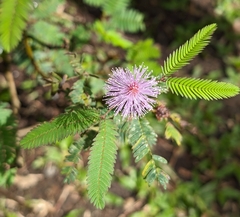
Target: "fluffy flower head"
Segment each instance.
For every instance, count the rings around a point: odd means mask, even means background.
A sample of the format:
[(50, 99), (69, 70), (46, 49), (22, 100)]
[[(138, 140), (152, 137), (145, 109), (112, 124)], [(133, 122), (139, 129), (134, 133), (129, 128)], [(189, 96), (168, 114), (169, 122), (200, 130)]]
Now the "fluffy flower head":
[(123, 117), (127, 117), (136, 118), (142, 116), (152, 109), (152, 106), (155, 102), (154, 98), (160, 93), (160, 89), (157, 85), (158, 83), (155, 78), (152, 77), (148, 71), (147, 73), (147, 68), (142, 66), (134, 68), (132, 73), (129, 69), (117, 68), (112, 70), (113, 73), (107, 81), (106, 84), (106, 103), (110, 109), (115, 109), (116, 114), (121, 113)]

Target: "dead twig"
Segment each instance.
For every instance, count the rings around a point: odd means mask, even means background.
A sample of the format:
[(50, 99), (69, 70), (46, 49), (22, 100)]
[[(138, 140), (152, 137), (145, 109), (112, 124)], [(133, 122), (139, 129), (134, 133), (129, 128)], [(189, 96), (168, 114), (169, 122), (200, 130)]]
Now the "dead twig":
[(58, 213), (65, 202), (70, 194), (74, 189), (74, 187), (70, 185), (65, 185), (61, 194), (59, 197), (59, 198), (54, 207), (54, 213), (56, 214)]
[(0, 195), (2, 195), (6, 198), (11, 199), (15, 201), (19, 204), (25, 207), (30, 208), (31, 208), (29, 204), (26, 202), (24, 198), (16, 195), (11, 192), (10, 193), (7, 189), (1, 188), (0, 189)]
[(9, 89), (9, 90), (11, 97), (12, 106), (13, 112), (15, 115), (17, 114), (20, 107), (20, 102), (17, 94), (15, 82), (11, 71), (10, 70), (10, 55), (6, 53), (3, 53), (3, 57), (4, 75), (5, 76)]

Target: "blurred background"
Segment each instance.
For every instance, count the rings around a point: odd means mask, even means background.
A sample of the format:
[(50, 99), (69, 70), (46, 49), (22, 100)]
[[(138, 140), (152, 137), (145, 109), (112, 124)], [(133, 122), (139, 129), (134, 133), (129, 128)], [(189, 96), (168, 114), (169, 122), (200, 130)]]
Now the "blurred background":
[[(27, 18), (27, 23), (17, 47), (9, 52), (3, 51), (4, 44), (0, 45), (0, 148), (7, 141), (15, 145), (1, 153), (0, 182), (0, 216), (13, 217), (43, 217), (47, 216), (66, 217), (93, 217), (97, 216), (112, 217), (236, 217), (240, 216), (240, 96), (225, 100), (216, 101), (190, 100), (169, 93), (161, 95), (159, 99), (170, 114), (175, 118), (177, 128), (182, 137), (181, 145), (175, 140), (165, 140), (165, 123), (149, 115), (151, 124), (159, 136), (154, 152), (166, 158), (170, 164), (165, 169), (171, 178), (166, 191), (156, 183), (149, 187), (141, 177), (142, 163), (135, 163), (129, 146), (119, 147), (119, 151), (111, 188), (107, 196), (107, 206), (102, 210), (98, 210), (88, 201), (86, 187), (86, 171), (88, 152), (83, 152), (78, 167), (79, 175), (73, 184), (65, 184), (62, 170), (66, 165), (64, 159), (74, 138), (69, 137), (54, 146), (47, 146), (31, 150), (23, 150), (17, 145), (18, 141), (38, 123), (50, 120), (63, 112), (70, 103), (66, 96), (76, 80), (76, 73), (83, 72), (107, 78), (112, 67), (120, 66), (125, 67), (143, 63), (157, 74), (161, 71), (161, 65), (168, 55), (193, 36), (198, 30), (211, 23), (217, 23), (218, 27), (206, 49), (187, 66), (175, 74), (179, 76), (213, 79), (228, 82), (240, 86), (240, 0), (235, 0), (111, 0), (35, 0)], [(92, 96), (102, 99), (104, 81), (100, 82), (93, 78), (89, 84)], [(83, 102), (87, 104), (90, 99), (85, 93), (79, 93)], [(8, 162), (3, 161), (4, 156)]]

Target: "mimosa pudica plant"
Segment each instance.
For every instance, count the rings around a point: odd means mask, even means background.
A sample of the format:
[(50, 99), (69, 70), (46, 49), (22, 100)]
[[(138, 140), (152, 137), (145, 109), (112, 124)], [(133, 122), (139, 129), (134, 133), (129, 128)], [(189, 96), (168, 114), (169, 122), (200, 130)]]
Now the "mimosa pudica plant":
[[(229, 83), (201, 79), (182, 77), (173, 77), (174, 73), (186, 65), (209, 44), (211, 37), (218, 25), (212, 24), (201, 29), (188, 41), (176, 50), (165, 60), (161, 71), (157, 76), (153, 76), (143, 65), (134, 67), (133, 70), (120, 68), (111, 69), (113, 73), (106, 82), (105, 89), (106, 93), (103, 97), (101, 105), (92, 99), (92, 103), (87, 104), (79, 100), (79, 103), (75, 99), (75, 104), (69, 107), (65, 113), (60, 115), (51, 121), (42, 123), (29, 132), (20, 142), (22, 148), (35, 148), (44, 145), (53, 144), (71, 135), (80, 134), (80, 139), (72, 144), (69, 149), (69, 154), (65, 160), (72, 162), (76, 165), (79, 160), (80, 151), (90, 150), (88, 165), (87, 181), (89, 200), (98, 208), (103, 209), (105, 205), (105, 196), (111, 184), (118, 147), (127, 144), (131, 145), (134, 158), (137, 163), (144, 158), (148, 159), (142, 171), (142, 176), (150, 186), (156, 180), (166, 189), (170, 178), (162, 168), (162, 164), (166, 164), (167, 160), (161, 156), (155, 155), (152, 151), (152, 146), (157, 142), (157, 135), (144, 115), (153, 110), (159, 95), (170, 91), (175, 94), (192, 99), (216, 100), (233, 97), (239, 94), (239, 87)], [(76, 179), (78, 171), (75, 166), (65, 166), (64, 171), (67, 183)], [(84, 87), (84, 82), (80, 79), (74, 85), (72, 92), (77, 91), (81, 92)], [(172, 126), (168, 124), (167, 128), (169, 129), (168, 136), (173, 133), (172, 137), (177, 136), (178, 132)], [(92, 141), (91, 137), (92, 133), (96, 136)]]

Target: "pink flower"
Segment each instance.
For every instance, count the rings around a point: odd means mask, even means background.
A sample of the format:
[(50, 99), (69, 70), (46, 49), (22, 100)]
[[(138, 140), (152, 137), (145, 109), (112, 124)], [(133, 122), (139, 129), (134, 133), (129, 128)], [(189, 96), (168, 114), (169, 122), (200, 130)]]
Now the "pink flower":
[(113, 73), (107, 81), (106, 87), (106, 103), (110, 109), (115, 109), (116, 115), (120, 112), (123, 117), (127, 117), (136, 118), (145, 115), (148, 111), (152, 110), (152, 105), (156, 102), (153, 98), (157, 96), (160, 92), (160, 88), (158, 87), (158, 83), (155, 78), (154, 78), (147, 72), (147, 68), (142, 66), (137, 67), (135, 66), (132, 73), (129, 69), (117, 68), (112, 70)]

